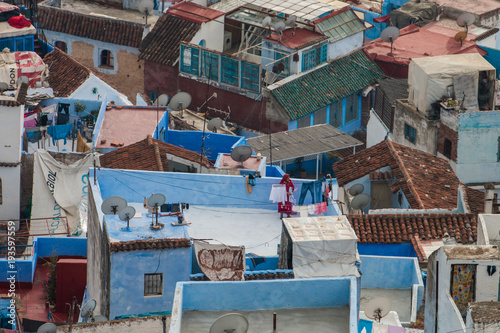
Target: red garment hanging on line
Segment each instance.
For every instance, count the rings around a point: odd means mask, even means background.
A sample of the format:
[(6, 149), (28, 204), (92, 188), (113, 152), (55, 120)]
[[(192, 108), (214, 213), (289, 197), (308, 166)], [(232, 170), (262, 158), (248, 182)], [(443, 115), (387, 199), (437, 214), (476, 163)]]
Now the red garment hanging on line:
[(19, 29), (27, 27), (31, 27), (31, 22), (24, 17), (25, 16), (19, 15), (21, 16), (14, 16), (8, 19), (8, 22), (11, 26)]

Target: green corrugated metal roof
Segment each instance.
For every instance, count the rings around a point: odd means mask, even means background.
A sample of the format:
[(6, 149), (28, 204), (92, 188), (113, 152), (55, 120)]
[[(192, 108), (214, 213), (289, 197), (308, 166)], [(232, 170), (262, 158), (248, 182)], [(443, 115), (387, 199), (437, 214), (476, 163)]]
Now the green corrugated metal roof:
[(359, 51), (337, 60), (321, 68), (311, 72), (270, 91), (282, 107), (288, 114), (292, 121), (316, 111), (358, 91), (372, 84), (385, 77), (378, 67), (369, 59), (363, 51)]

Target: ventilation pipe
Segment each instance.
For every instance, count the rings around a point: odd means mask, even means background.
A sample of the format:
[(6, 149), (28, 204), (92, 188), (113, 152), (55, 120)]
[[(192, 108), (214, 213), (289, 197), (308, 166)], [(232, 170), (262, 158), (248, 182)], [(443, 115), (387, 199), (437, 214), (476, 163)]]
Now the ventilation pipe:
[(494, 191), (495, 187), (493, 183), (489, 182), (484, 185), (485, 191), (484, 214), (493, 214), (493, 207)]

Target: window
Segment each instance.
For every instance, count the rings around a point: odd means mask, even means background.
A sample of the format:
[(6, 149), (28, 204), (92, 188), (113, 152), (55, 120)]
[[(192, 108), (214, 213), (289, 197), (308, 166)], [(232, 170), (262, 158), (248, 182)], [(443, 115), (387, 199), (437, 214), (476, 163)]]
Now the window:
[(103, 50), (101, 51), (100, 62), (100, 67), (103, 67), (114, 68), (114, 59), (111, 51), (107, 50)]
[(254, 64), (243, 62), (241, 62), (241, 88), (246, 89), (256, 92), (260, 92), (260, 67)]
[(144, 274), (144, 296), (151, 296), (162, 295), (163, 293), (163, 274), (161, 273), (156, 273), (152, 274)]
[(321, 124), (325, 124), (326, 122), (326, 107), (323, 108), (319, 110), (314, 113), (314, 125)]
[(452, 144), (452, 143), (449, 139), (445, 138), (444, 143), (443, 155), (447, 157), (447, 158), (451, 158)]
[(208, 78), (212, 80), (218, 81), (219, 65), (219, 56), (216, 54), (205, 51), (202, 51), (202, 68), (201, 76), (204, 77)]
[(335, 127), (337, 128), (342, 126), (342, 101), (336, 101), (330, 105), (330, 124)]
[(407, 124), (405, 124), (404, 131), (405, 139), (413, 143), (417, 142), (416, 141), (416, 132), (415, 128)]
[(309, 51), (303, 53), (302, 60), (302, 71), (306, 71), (313, 68), (322, 63), (327, 61), (327, 44), (323, 44), (323, 45)]
[(239, 62), (236, 60), (226, 57), (222, 56), (221, 59), (221, 82), (234, 86), (238, 87), (239, 69)]
[(346, 98), (346, 117), (345, 122), (347, 123), (356, 120), (358, 117), (358, 94), (354, 94), (347, 97)]
[(59, 48), (62, 51), (66, 53), (67, 53), (67, 44), (65, 42), (61, 41), (56, 41), (55, 43), (55, 47)]
[(280, 63), (283, 63), (283, 68), (284, 68), (280, 73), (280, 74), (287, 75), (289, 74), (289, 70), (290, 64), (289, 66), (290, 60), (290, 59), (288, 56), (288, 54), (277, 52), (275, 52), (275, 56), (274, 58), (277, 62), (277, 60), (281, 60), (279, 61), (274, 64), (278, 66), (278, 68), (280, 67)]
[(299, 119), (298, 120), (297, 124), (297, 128), (301, 128), (310, 126), (310, 115), (308, 115)]

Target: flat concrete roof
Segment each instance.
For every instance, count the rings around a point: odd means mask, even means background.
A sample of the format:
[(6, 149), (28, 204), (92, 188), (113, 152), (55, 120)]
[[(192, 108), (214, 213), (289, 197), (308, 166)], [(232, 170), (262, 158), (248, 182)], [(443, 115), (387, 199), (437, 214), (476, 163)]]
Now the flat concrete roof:
[(247, 319), (249, 323), (248, 333), (253, 333), (272, 332), (273, 324), (273, 313), (276, 312), (277, 316), (277, 331), (291, 333), (318, 332), (349, 332), (349, 306), (344, 307), (326, 308), (312, 308), (263, 310), (259, 311), (224, 311), (218, 312), (196, 311), (183, 311), (181, 333), (191, 333), (208, 332), (212, 324), (221, 316), (228, 313), (238, 313), (244, 315)]
[[(0, 22), (0, 38), (5, 38), (22, 36), (27, 35), (33, 35), (37, 32), (36, 31), (35, 27), (31, 24), (30, 27), (18, 28), (16, 28), (12, 26), (6, 21), (4, 22)], [(13, 50), (10, 51), (13, 52)]]
[(386, 297), (392, 301), (392, 306), (391, 311), (397, 312), (400, 322), (410, 322), (411, 316), (411, 289), (384, 289), (378, 288), (376, 289), (361, 289), (360, 300), (360, 311), (364, 311), (366, 306), (370, 300), (380, 297)]
[(259, 160), (256, 156), (252, 156), (248, 159), (242, 163), (240, 162), (235, 161), (232, 159), (230, 154), (222, 154), (220, 159), (219, 168), (222, 169), (241, 169), (258, 171), (260, 166), (262, 162), (262, 159)]
[[(145, 139), (148, 134), (152, 135), (156, 127), (157, 121), (163, 117), (165, 109), (153, 107), (125, 106), (117, 106), (106, 110), (104, 117), (97, 139), (96, 148), (107, 149), (111, 148), (115, 149), (132, 144)], [(111, 143), (124, 144), (121, 146), (111, 145)]]
[(224, 244), (234, 246), (244, 245), (246, 253), (254, 253), (261, 256), (277, 256), (277, 247), (281, 240), (282, 224), (279, 213), (276, 211), (263, 209), (208, 207), (190, 205), (190, 210), (184, 211), (184, 216), (187, 221), (191, 223), (188, 227), (189, 236), (195, 239), (202, 239), (207, 241), (212, 244)]
[(455, 259), (478, 260), (500, 260), (500, 254), (499, 250), (497, 246), (490, 246), (486, 245), (482, 246), (476, 245), (459, 245), (455, 246), (443, 246), (442, 248), (448, 259)]

